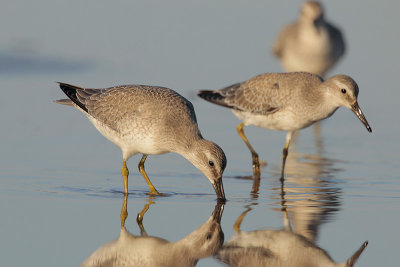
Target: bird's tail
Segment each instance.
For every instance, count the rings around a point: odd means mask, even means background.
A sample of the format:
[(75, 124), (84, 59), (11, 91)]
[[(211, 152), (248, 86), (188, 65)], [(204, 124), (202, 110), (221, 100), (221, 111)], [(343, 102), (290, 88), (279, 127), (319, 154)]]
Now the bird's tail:
[(202, 90), (198, 92), (198, 96), (203, 99), (212, 103), (222, 106), (230, 108), (234, 108), (232, 106), (227, 103), (226, 102), (225, 100), (226, 98), (222, 91), (216, 90)]
[(198, 96), (203, 99), (210, 102), (214, 103), (219, 104), (224, 101), (225, 97), (219, 91), (213, 90), (202, 90), (198, 92)]
[(199, 91), (198, 96), (209, 102), (226, 107), (233, 109), (240, 110), (238, 107), (232, 104), (232, 98), (234, 98), (235, 92), (241, 87), (242, 83), (237, 83), (235, 84), (234, 84), (219, 90), (203, 90)]
[(58, 99), (60, 100), (55, 100), (54, 102), (59, 104), (69, 106), (73, 106), (73, 102), (69, 99)]
[(73, 105), (72, 102), (74, 103), (82, 109), (87, 112), (88, 112), (88, 110), (85, 105), (85, 104), (81, 102), (78, 98), (77, 94), (77, 90), (82, 90), (83, 88), (76, 86), (64, 83), (59, 82), (59, 85), (62, 90), (70, 99), (70, 101), (68, 101), (68, 99), (57, 100), (56, 103), (62, 104), (65, 105)]

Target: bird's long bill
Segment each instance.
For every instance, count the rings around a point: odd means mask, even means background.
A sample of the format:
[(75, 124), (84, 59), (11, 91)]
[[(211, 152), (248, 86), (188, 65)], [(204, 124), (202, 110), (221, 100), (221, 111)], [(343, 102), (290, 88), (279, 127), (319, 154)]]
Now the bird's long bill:
[(356, 115), (359, 119), (365, 126), (369, 132), (372, 132), (372, 130), (365, 117), (362, 111), (357, 102), (354, 102), (356, 103), (352, 105), (352, 110)]
[(224, 203), (218, 202), (216, 205), (214, 210), (212, 214), (214, 220), (219, 223), (221, 222), (221, 220), (224, 208)]
[(368, 244), (368, 240), (361, 245), (361, 246), (346, 262), (346, 266), (349, 267), (353, 267), (353, 266), (356, 262), (364, 250), (367, 246)]
[(218, 200), (218, 201), (225, 202), (225, 195), (223, 185), (222, 178), (215, 180), (214, 184), (213, 182), (212, 184), (217, 196)]

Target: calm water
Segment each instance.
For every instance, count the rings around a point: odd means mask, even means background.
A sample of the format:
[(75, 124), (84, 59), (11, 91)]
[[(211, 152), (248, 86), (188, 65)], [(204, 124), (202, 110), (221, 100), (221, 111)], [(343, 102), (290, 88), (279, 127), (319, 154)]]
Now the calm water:
[[(317, 143), (312, 128), (302, 131), (288, 158), (287, 178), (283, 186), (279, 181), (279, 169), (285, 134), (252, 127), (245, 128), (248, 138), (267, 165), (262, 170), (260, 185), (253, 184), (250, 154), (234, 129), (239, 122), (230, 111), (197, 99), (195, 94), (198, 89), (218, 88), (247, 79), (259, 73), (281, 71), (280, 65), (271, 55), (270, 48), (278, 29), (297, 15), (301, 1), (292, 1), (290, 5), (279, 1), (194, 1), (71, 1), (59, 3), (52, 1), (6, 1), (0, 11), (0, 82), (2, 93), (0, 100), (1, 147), (0, 160), (0, 266), (77, 266), (101, 246), (118, 238), (120, 231), (120, 211), (123, 203), (120, 150), (101, 136), (81, 113), (73, 109), (57, 105), (51, 101), (64, 97), (55, 81), (61, 81), (89, 87), (100, 87), (131, 83), (159, 85), (173, 88), (193, 102), (203, 136), (220, 144), (229, 159), (224, 178), (225, 192), (229, 200), (224, 208), (221, 225), (226, 242), (235, 235), (233, 227), (239, 216), (244, 215), (240, 229), (246, 231), (265, 229), (278, 230), (284, 227), (285, 208), (295, 232), (307, 237), (329, 253), (336, 262), (344, 261), (367, 239), (369, 244), (356, 266), (397, 266), (397, 250), (400, 239), (398, 228), (400, 213), (399, 99), (398, 72), (400, 68), (398, 2), (354, 1), (324, 1), (328, 18), (343, 29), (349, 49), (345, 57), (331, 73), (345, 73), (351, 75), (360, 85), (359, 102), (373, 130), (372, 134), (368, 133), (351, 111), (342, 108), (322, 124), (322, 138)], [(156, 188), (168, 196), (149, 199), (146, 184), (136, 168), (140, 156), (132, 157), (127, 163), (131, 171), (126, 228), (132, 235), (141, 235), (135, 218), (146, 204), (152, 203), (142, 222), (147, 234), (175, 242), (185, 237), (205, 223), (213, 212), (216, 204), (215, 193), (207, 179), (185, 159), (176, 154), (148, 157), (146, 169)], [(223, 266), (218, 260), (209, 257), (199, 261), (197, 266)]]

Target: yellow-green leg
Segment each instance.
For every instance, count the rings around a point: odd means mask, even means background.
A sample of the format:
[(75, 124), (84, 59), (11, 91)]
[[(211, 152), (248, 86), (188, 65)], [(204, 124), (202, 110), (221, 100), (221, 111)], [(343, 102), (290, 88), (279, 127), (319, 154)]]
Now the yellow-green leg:
[(253, 172), (255, 177), (259, 177), (260, 175), (260, 167), (259, 162), (258, 155), (253, 148), (246, 137), (244, 133), (243, 128), (245, 126), (243, 122), (236, 127), (238, 133), (241, 138), (245, 143), (251, 152), (252, 156), (253, 168)]
[(243, 220), (245, 216), (248, 212), (252, 210), (251, 206), (250, 208), (249, 206), (238, 218), (235, 222), (233, 226), (233, 229), (238, 233), (242, 232), (241, 231), (240, 227)]
[(323, 122), (319, 121), (315, 123), (314, 126), (313, 131), (314, 129), (314, 134), (316, 142), (317, 154), (320, 155), (322, 154), (323, 150), (323, 140), (321, 132), (321, 127), (322, 123)]
[(143, 236), (147, 236), (147, 234), (144, 228), (142, 221), (145, 214), (148, 210), (150, 205), (153, 204), (154, 204), (151, 197), (149, 197), (148, 202), (144, 207), (140, 213), (138, 213), (136, 220), (139, 227), (141, 231), (141, 235)]
[(124, 227), (126, 219), (128, 215), (127, 208), (127, 199), (128, 195), (126, 193), (124, 196), (124, 199), (120, 215), (121, 227), (122, 228)]
[(143, 176), (147, 183), (149, 187), (149, 194), (154, 195), (160, 195), (160, 194), (153, 185), (150, 180), (145, 171), (144, 164), (145, 161), (147, 157), (147, 155), (143, 154), (142, 158), (139, 163), (138, 167), (140, 172)]
[(281, 180), (285, 179), (284, 178), (284, 172), (286, 160), (288, 153), (290, 143), (293, 133), (294, 132), (288, 132), (286, 136), (286, 142), (283, 151), (283, 159), (282, 163)]
[(258, 198), (259, 193), (258, 193), (259, 191), (260, 181), (260, 177), (259, 173), (257, 177), (256, 173), (254, 176), (252, 190), (250, 193), (250, 194), (254, 199)]
[(126, 196), (128, 193), (128, 181), (129, 171), (127, 167), (126, 162), (127, 161), (123, 160), (122, 170), (122, 174), (124, 186), (124, 192)]
[(292, 232), (292, 228), (290, 222), (289, 216), (287, 210), (286, 206), (283, 210), (284, 216), (284, 227), (286, 231), (288, 231)]
[(282, 205), (281, 211), (283, 211), (284, 215), (284, 224), (285, 230), (289, 231), (293, 231), (292, 230), (290, 223), (289, 215), (288, 215), (286, 202), (285, 195), (286, 195), (285, 190), (284, 179), (281, 179), (281, 191), (280, 195), (281, 199), (281, 207)]

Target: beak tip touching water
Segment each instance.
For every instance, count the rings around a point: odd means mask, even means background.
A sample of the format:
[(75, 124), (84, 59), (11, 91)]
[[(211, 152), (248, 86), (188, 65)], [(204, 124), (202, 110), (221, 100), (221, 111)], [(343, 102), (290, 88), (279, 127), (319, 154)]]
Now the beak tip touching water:
[(218, 200), (218, 202), (223, 202), (223, 204), (226, 200), (223, 185), (222, 178), (219, 178), (213, 183), (212, 184), (217, 196)]

